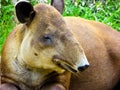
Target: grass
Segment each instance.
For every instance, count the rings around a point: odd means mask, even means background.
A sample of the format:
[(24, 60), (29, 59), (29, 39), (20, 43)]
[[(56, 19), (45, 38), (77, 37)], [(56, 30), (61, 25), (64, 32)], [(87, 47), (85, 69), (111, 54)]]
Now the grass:
[[(69, 1), (71, 0), (65, 0), (65, 9), (63, 15), (64, 16), (78, 16), (88, 19), (97, 21), (102, 22), (110, 26), (119, 31), (120, 31), (120, 1), (118, 0), (76, 0), (76, 2), (74, 4)], [(1, 53), (1, 49), (4, 42), (6, 38), (13, 28), (15, 27), (16, 23), (14, 11), (14, 7), (10, 0), (2, 0), (2, 3), (1, 0), (0, 1), (1, 2), (0, 6), (1, 4), (0, 11), (1, 9), (0, 16), (1, 17), (0, 22), (0, 51)], [(38, 2), (37, 0), (35, 1), (36, 0), (31, 0), (32, 3), (35, 4)]]
[(120, 31), (120, 1), (118, 0), (94, 0), (96, 1), (92, 0), (76, 0), (77, 2), (73, 5), (74, 4), (70, 3), (70, 0), (67, 0), (66, 5), (66, 10), (65, 8), (64, 16), (79, 16), (90, 20), (94, 20), (97, 21), (102, 22), (110, 26), (119, 31)]
[(0, 27), (1, 25), (0, 30), (0, 51), (1, 53), (1, 49), (4, 42), (9, 33), (15, 25), (14, 21), (13, 23), (14, 19), (13, 21), (14, 14), (13, 16), (14, 8), (12, 4), (8, 4), (10, 5), (4, 5), (6, 6), (2, 5), (0, 9), (1, 9), (0, 16), (1, 17), (0, 22)]

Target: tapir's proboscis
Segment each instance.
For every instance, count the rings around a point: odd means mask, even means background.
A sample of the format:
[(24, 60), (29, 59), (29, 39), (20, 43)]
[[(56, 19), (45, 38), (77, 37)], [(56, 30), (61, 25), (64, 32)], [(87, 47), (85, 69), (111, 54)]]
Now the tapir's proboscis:
[[(9, 88), (8, 90), (115, 90), (119, 90), (120, 74), (120, 33), (106, 25), (98, 22), (83, 19), (79, 17), (64, 17), (60, 14), (63, 12), (64, 3), (63, 0), (52, 0), (52, 5), (38, 4), (33, 7), (28, 1), (20, 1), (16, 3), (15, 7), (18, 20), (21, 24), (17, 25), (9, 35), (6, 40), (3, 46), (1, 58), (1, 79), (2, 83), (1, 88), (2, 90), (6, 90), (5, 88)], [(114, 87), (117, 85), (118, 89)]]

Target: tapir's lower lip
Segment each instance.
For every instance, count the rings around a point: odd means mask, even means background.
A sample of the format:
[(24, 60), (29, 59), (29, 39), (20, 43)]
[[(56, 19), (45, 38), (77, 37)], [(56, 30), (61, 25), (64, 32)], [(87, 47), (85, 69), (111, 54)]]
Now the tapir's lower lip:
[(74, 66), (71, 65), (67, 62), (61, 58), (60, 58), (57, 56), (56, 55), (53, 59), (53, 63), (54, 63), (58, 66), (64, 69), (73, 73), (75, 73), (79, 70), (76, 70)]

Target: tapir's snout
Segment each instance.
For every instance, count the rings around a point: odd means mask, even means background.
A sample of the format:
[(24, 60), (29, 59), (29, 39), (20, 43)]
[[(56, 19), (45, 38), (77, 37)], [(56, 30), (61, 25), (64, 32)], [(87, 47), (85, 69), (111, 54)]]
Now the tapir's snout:
[(78, 70), (79, 71), (83, 71), (89, 67), (90, 65), (87, 58), (86, 59), (86, 55), (83, 53), (84, 54), (79, 56), (79, 60), (76, 64), (76, 66)]
[(85, 57), (81, 57), (79, 61), (74, 65), (73, 65), (68, 62), (65, 62), (67, 61), (60, 58), (54, 58), (53, 61), (55, 64), (64, 69), (73, 73), (80, 72), (78, 71), (83, 71), (89, 67), (89, 64), (85, 55), (83, 56)]
[(86, 64), (86, 65), (78, 67), (78, 69), (79, 71), (83, 71), (89, 67), (90, 66)]

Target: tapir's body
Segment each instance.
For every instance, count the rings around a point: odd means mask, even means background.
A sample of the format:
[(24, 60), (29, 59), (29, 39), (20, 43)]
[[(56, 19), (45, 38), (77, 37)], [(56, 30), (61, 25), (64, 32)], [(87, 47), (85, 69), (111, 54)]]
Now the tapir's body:
[(74, 17), (69, 17), (65, 19), (69, 27), (72, 31), (73, 32), (75, 37), (78, 39), (84, 50), (89, 62), (90, 62), (90, 67), (86, 70), (84, 72), (80, 72), (77, 76), (73, 75), (72, 76), (70, 87), (70, 90), (111, 90), (118, 81), (120, 78), (120, 33), (118, 32), (117, 32), (106, 25), (103, 24), (98, 22), (92, 21), (87, 20)]
[[(55, 87), (55, 90), (108, 90), (112, 90), (119, 81), (120, 79), (120, 33), (103, 24), (99, 23), (100, 22), (91, 21), (75, 17), (66, 17), (62, 19), (59, 13), (50, 6), (42, 5), (38, 5), (34, 10), (38, 13), (35, 15), (31, 11), (30, 15), (35, 17), (24, 19), (18, 16), (19, 21), (23, 23), (27, 22), (27, 24), (21, 24), (16, 27), (11, 33), (8, 37), (4, 45), (2, 52), (2, 83), (12, 83), (16, 85), (23, 90), (53, 90)], [(82, 72), (78, 72), (76, 68), (81, 69), (80, 64), (82, 67), (88, 65), (88, 62), (90, 63), (90, 67)], [(41, 41), (41, 37), (38, 38), (40, 32), (40, 36), (44, 35), (43, 34), (43, 29), (45, 33), (45, 41)], [(51, 35), (54, 31), (56, 32), (57, 36)], [(40, 20), (40, 15), (46, 14), (45, 18), (43, 15)], [(21, 2), (23, 3), (31, 7), (28, 3)], [(88, 61), (87, 63), (85, 56), (87, 57)], [(47, 13), (45, 10), (51, 11)], [(53, 42), (57, 43), (54, 46)], [(54, 72), (57, 72), (57, 74), (54, 75)], [(56, 56), (56, 54), (60, 55), (62, 56)], [(64, 86), (62, 88), (59, 84)], [(53, 41), (55, 37), (56, 41)], [(40, 13), (40, 11), (45, 13)], [(44, 81), (47, 79), (49, 81)], [(68, 32), (65, 31), (68, 29)], [(49, 28), (45, 28), (49, 26)], [(85, 55), (84, 54), (85, 51)]]

